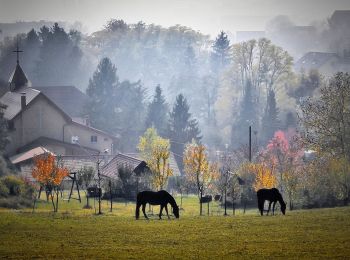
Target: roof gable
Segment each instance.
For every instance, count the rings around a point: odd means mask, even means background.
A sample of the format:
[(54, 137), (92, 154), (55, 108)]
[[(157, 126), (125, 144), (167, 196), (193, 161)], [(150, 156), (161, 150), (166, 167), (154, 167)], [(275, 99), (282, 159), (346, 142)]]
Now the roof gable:
[(16, 92), (7, 91), (0, 99), (0, 103), (4, 104), (7, 107), (4, 111), (4, 117), (9, 120), (11, 120), (18, 115), (21, 111), (21, 97), (22, 93), (25, 93), (26, 97), (26, 104), (29, 105), (40, 93), (39, 91), (31, 88), (24, 87), (17, 90), (19, 91)]
[(143, 161), (133, 157), (123, 154), (117, 154), (111, 161), (104, 166), (102, 170), (102, 174), (106, 177), (113, 178), (118, 178), (118, 169), (121, 167), (129, 167), (134, 171), (137, 173), (142, 172), (140, 171), (144, 170), (139, 168), (145, 168), (147, 164)]
[[(180, 176), (182, 175), (177, 163), (173, 152), (170, 152), (169, 161), (169, 165), (172, 170), (173, 170), (173, 175), (176, 176)], [(141, 154), (139, 153), (127, 153), (126, 155), (140, 160), (141, 158)]]
[(10, 79), (9, 80), (10, 86), (10, 90), (13, 91), (14, 91), (20, 88), (21, 87), (26, 86), (28, 82), (28, 80), (24, 72), (18, 62), (15, 68), (15, 69), (11, 75)]
[(350, 10), (335, 10), (331, 17), (329, 21), (330, 21), (331, 26), (348, 26), (348, 25), (350, 21)]
[(39, 146), (41, 146), (45, 148), (50, 145), (55, 145), (62, 146), (73, 149), (79, 149), (83, 155), (87, 155), (91, 156), (91, 154), (97, 154), (99, 151), (96, 149), (76, 144), (73, 144), (68, 142), (64, 142), (60, 140), (50, 138), (48, 137), (42, 136), (25, 145), (16, 149), (20, 152), (24, 152)]
[(89, 102), (89, 97), (74, 86), (54, 86), (56, 87), (35, 86), (34, 89), (38, 90), (46, 96), (51, 100), (62, 110), (71, 117), (78, 117), (82, 116), (84, 106)]
[(49, 153), (55, 156), (56, 155), (44, 147), (40, 146), (39, 146), (19, 154), (17, 154), (11, 157), (10, 158), (11, 163), (14, 164), (22, 163), (29, 160), (33, 159), (36, 156)]
[(314, 52), (308, 52), (295, 63), (295, 68), (298, 70), (302, 69), (302, 68), (307, 70), (312, 69), (317, 69), (321, 67), (325, 64), (332, 59), (339, 57), (334, 53)]

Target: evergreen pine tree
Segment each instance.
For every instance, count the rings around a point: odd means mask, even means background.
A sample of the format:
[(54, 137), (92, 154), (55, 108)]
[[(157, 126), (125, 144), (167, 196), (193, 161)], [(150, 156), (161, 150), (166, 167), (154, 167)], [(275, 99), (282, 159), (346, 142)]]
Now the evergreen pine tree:
[(233, 122), (231, 133), (231, 146), (238, 147), (239, 145), (248, 143), (248, 133), (249, 125), (256, 129), (257, 125), (257, 116), (255, 104), (253, 101), (252, 85), (248, 79), (246, 86), (243, 98), (241, 102), (240, 112), (237, 119)]
[(213, 45), (212, 60), (212, 66), (214, 71), (219, 71), (225, 67), (229, 62), (229, 58), (230, 54), (229, 55), (230, 42), (226, 33), (222, 31), (221, 31), (218, 36), (217, 36)]
[(262, 130), (261, 130), (263, 138), (264, 141), (267, 142), (273, 137), (275, 132), (278, 130), (279, 126), (278, 114), (278, 110), (275, 97), (275, 94), (273, 90), (270, 90), (268, 93), (266, 106), (262, 120)]
[(121, 137), (118, 143), (118, 149), (124, 152), (134, 152), (140, 135), (144, 132), (145, 105), (144, 102), (145, 90), (142, 86), (140, 81), (133, 83), (128, 81), (124, 81), (119, 84), (117, 84), (115, 98), (114, 97), (115, 111), (115, 118), (112, 119), (114, 123), (116, 131)]
[(86, 93), (91, 98), (89, 103), (86, 107), (85, 111), (89, 118), (91, 125), (97, 128), (105, 130), (114, 132), (116, 129), (115, 123), (116, 115), (118, 111), (114, 100), (115, 96), (116, 88), (119, 83), (118, 78), (116, 73), (117, 69), (108, 58), (103, 58), (98, 65), (96, 70), (93, 75), (93, 77), (89, 80), (89, 84)]
[(156, 88), (155, 90), (155, 94), (151, 103), (149, 104), (148, 109), (146, 120), (146, 128), (149, 128), (153, 126), (153, 127), (157, 129), (157, 130), (160, 135), (164, 135), (164, 134), (166, 130), (167, 118), (168, 110), (168, 106), (163, 95), (162, 94), (162, 90), (159, 84)]
[(76, 38), (72, 39), (72, 35), (68, 34), (65, 30), (56, 23), (55, 23), (53, 27), (49, 29), (46, 27), (42, 27), (39, 33), (42, 43), (38, 60), (36, 65), (34, 82), (44, 85), (63, 85), (72, 84), (79, 76), (80, 68), (80, 64), (82, 56), (82, 52), (77, 45)]
[(35, 62), (38, 60), (40, 51), (41, 43), (38, 35), (34, 29), (33, 29), (27, 33), (25, 38), (22, 43), (19, 47), (23, 49), (23, 51), (24, 51), (20, 60), (21, 65), (23, 69), (26, 73), (30, 81), (31, 79), (35, 77)]
[(198, 143), (201, 139), (200, 132), (198, 125), (197, 119), (191, 119), (191, 115), (189, 111), (189, 106), (185, 97), (181, 93), (176, 97), (176, 101), (170, 114), (170, 118), (168, 126), (168, 136), (171, 142), (171, 148), (172, 152), (174, 152), (176, 160), (181, 170), (183, 169), (182, 155), (184, 150), (185, 143), (191, 142), (194, 138)]

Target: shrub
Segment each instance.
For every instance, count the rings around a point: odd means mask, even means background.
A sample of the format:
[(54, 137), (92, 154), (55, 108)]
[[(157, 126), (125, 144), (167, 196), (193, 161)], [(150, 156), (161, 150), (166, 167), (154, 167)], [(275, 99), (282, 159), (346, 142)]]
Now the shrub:
[(31, 199), (32, 199), (36, 189), (37, 191), (39, 188), (40, 187), (36, 187), (36, 185), (28, 180), (26, 179), (22, 179), (24, 184), (24, 188), (22, 193), (21, 191), (21, 195), (26, 198)]
[(0, 207), (10, 208), (17, 209), (25, 207), (32, 207), (32, 202), (34, 190), (34, 186), (29, 182), (19, 177), (13, 175), (5, 176), (0, 179)]
[(11, 196), (17, 196), (21, 194), (21, 192), (24, 192), (25, 188), (24, 181), (16, 176), (10, 175), (11, 176), (6, 176), (1, 179), (1, 182), (8, 188), (10, 197)]
[(0, 208), (9, 208), (14, 209), (27, 208), (32, 206), (32, 201), (28, 199), (21, 197), (15, 196), (11, 196), (13, 197), (4, 198), (0, 198)]
[(5, 176), (11, 174), (11, 170), (8, 167), (8, 165), (6, 161), (2, 155), (0, 153), (0, 177), (3, 176)]
[(3, 197), (7, 197), (9, 194), (9, 190), (5, 184), (1, 182), (0, 183), (0, 198)]

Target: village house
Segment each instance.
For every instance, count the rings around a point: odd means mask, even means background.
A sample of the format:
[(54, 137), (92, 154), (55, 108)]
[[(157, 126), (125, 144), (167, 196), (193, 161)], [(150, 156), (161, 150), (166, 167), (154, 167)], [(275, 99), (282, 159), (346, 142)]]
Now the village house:
[(86, 167), (92, 167), (95, 171), (95, 175), (99, 170), (103, 179), (118, 179), (118, 170), (120, 166), (127, 167), (138, 174), (148, 169), (144, 161), (129, 156), (116, 153), (115, 145), (117, 141), (117, 137), (103, 131), (90, 126), (88, 118), (82, 116), (82, 111), (88, 100), (87, 96), (74, 86), (36, 87), (31, 85), (20, 65), (17, 57), (17, 65), (10, 78), (8, 87), (0, 97), (0, 102), (4, 107), (4, 116), (8, 123), (10, 143), (6, 147), (5, 154), (21, 174), (29, 180), (33, 180), (31, 175), (34, 157), (40, 155), (49, 153), (60, 158), (60, 162), (68, 169), (71, 175), (66, 181), (71, 182), (77, 172)]
[(43, 147), (57, 155), (85, 155), (101, 153), (112, 155), (114, 153), (117, 137), (110, 134), (104, 131), (91, 127), (87, 118), (81, 116), (82, 109), (88, 99), (87, 96), (76, 88), (71, 86), (55, 87), (39, 87), (31, 86), (18, 61), (16, 67), (9, 81), (9, 90), (0, 97), (0, 103), (6, 106), (4, 112), (4, 116), (8, 121), (10, 143), (6, 148), (6, 156), (12, 156), (24, 152), (39, 146)]
[[(4, 116), (8, 123), (10, 143), (6, 147), (5, 154), (9, 159), (26, 178), (32, 179), (31, 174), (33, 163), (33, 158), (38, 155), (50, 153), (59, 158), (72, 175), (85, 167), (93, 167), (96, 175), (98, 170), (104, 179), (118, 179), (118, 168), (123, 167), (129, 167), (136, 175), (149, 170), (146, 163), (140, 158), (139, 154), (120, 154), (116, 148), (118, 137), (90, 126), (88, 117), (82, 115), (83, 109), (90, 98), (73, 86), (32, 86), (20, 65), (17, 57), (17, 65), (9, 80), (8, 89), (2, 91), (0, 95), (0, 104), (4, 105)], [(175, 176), (181, 175), (176, 163), (173, 154), (170, 160)]]

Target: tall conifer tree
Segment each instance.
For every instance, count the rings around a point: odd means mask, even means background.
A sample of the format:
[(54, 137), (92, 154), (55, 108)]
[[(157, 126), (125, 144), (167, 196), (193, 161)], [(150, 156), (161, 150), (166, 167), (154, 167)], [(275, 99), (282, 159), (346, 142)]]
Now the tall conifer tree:
[(241, 102), (240, 111), (237, 120), (235, 120), (232, 126), (231, 135), (231, 146), (237, 147), (243, 144), (248, 144), (248, 133), (249, 125), (256, 129), (257, 125), (257, 118), (256, 107), (253, 100), (252, 86), (250, 82), (251, 81), (247, 81), (245, 91)]
[(86, 112), (89, 116), (90, 121), (92, 126), (101, 129), (108, 131), (116, 131), (114, 122), (115, 122), (117, 110), (116, 105), (114, 100), (117, 86), (119, 83), (118, 78), (116, 74), (117, 69), (108, 58), (103, 58), (98, 65), (96, 71), (94, 72), (93, 77), (89, 80), (89, 84), (87, 90), (87, 95), (91, 98), (89, 103), (86, 107)]
[(192, 141), (193, 138), (197, 142), (201, 141), (200, 131), (198, 127), (198, 123), (196, 119), (192, 119), (189, 110), (190, 108), (185, 97), (181, 93), (176, 97), (176, 101), (170, 114), (170, 118), (168, 126), (168, 130), (169, 138), (171, 142), (171, 148), (172, 152), (174, 152), (176, 160), (180, 168), (183, 169), (182, 155), (184, 151), (184, 145)]
[(162, 94), (162, 90), (159, 84), (156, 88), (155, 90), (155, 94), (151, 103), (149, 104), (148, 109), (146, 120), (146, 128), (149, 128), (153, 126), (153, 127), (157, 129), (157, 130), (160, 135), (164, 135), (166, 128), (167, 121), (168, 107), (165, 98)]
[(212, 57), (212, 66), (214, 71), (219, 71), (225, 67), (229, 62), (230, 53), (229, 55), (230, 42), (228, 38), (228, 35), (224, 32), (222, 30), (216, 38), (214, 43), (212, 47), (213, 48)]
[(267, 101), (266, 106), (262, 120), (262, 131), (261, 129), (263, 139), (266, 143), (267, 142), (272, 138), (273, 138), (274, 134), (278, 129), (279, 127), (278, 112), (279, 112), (277, 107), (274, 90), (270, 90), (267, 97)]

